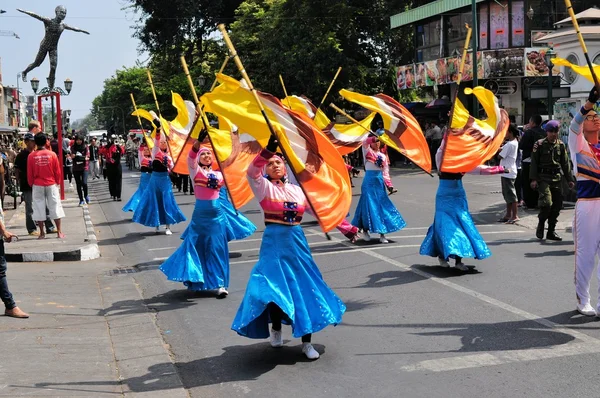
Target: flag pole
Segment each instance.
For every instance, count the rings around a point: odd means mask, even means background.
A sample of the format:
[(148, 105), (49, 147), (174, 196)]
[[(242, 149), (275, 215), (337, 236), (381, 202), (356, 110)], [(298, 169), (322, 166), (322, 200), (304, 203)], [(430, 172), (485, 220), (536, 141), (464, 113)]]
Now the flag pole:
[[(265, 109), (260, 99), (256, 90), (253, 85), (227, 32), (224, 24), (219, 24), (217, 28), (221, 31), (224, 40), (235, 63), (240, 73), (248, 86), (249, 90), (251, 91), (271, 134), (281, 142), (278, 133), (274, 128), (266, 113)], [(306, 198), (307, 202), (313, 211), (315, 217), (324, 231), (324, 228), (322, 222), (318, 216), (303, 186), (299, 182), (299, 186), (302, 190)], [(285, 148), (280, 146), (281, 151), (286, 159), (291, 159), (286, 153)], [(292, 166), (289, 168), (298, 182), (300, 181), (297, 176)], [(329, 240), (331, 239), (327, 233), (325, 233)]]
[(318, 106), (317, 109), (318, 111), (322, 106), (323, 104), (339, 75), (342, 69), (342, 67), (340, 66), (337, 71), (335, 75), (324, 96)]
[[(452, 101), (451, 109), (449, 114), (448, 125), (448, 129), (451, 129), (452, 119), (454, 114), (455, 106), (457, 100), (461, 82), (466, 60), (469, 45), (472, 32), (472, 28), (467, 24), (465, 24), (467, 31), (467, 35), (464, 46), (460, 66), (458, 71), (457, 84), (457, 88), (454, 94)], [(441, 172), (441, 166), (443, 163), (443, 158), (444, 160), (447, 144), (447, 137), (443, 137), (444, 141), (444, 146), (442, 149), (442, 154), (441, 161), (439, 165), (436, 164), (438, 170)], [(477, 62), (475, 58), (472, 62)], [(474, 101), (477, 101), (476, 98), (473, 98)]]
[[(192, 96), (195, 102), (196, 109), (198, 113), (198, 117), (202, 122), (208, 134), (207, 135), (209, 139), (210, 144), (213, 150), (213, 155), (218, 165), (224, 180), (225, 185), (228, 186), (225, 175), (224, 170), (222, 166), (217, 153), (213, 144), (212, 138), (209, 132), (209, 124), (200, 102), (188, 68), (188, 66), (184, 56), (181, 54), (180, 60), (189, 85), (192, 93)], [(227, 193), (229, 198), (235, 209), (234, 203), (230, 195), (231, 195), (228, 188)], [(224, 69), (227, 63), (227, 58), (221, 67), (221, 71)], [(194, 138), (199, 138), (197, 137), (191, 137)], [(198, 121), (196, 119), (196, 124)]]
[[(147, 73), (152, 93), (155, 103), (156, 108), (158, 112), (160, 126), (160, 130), (158, 131), (162, 130), (162, 117), (154, 86), (150, 69), (148, 67), (147, 69)], [(170, 146), (168, 141), (168, 135), (166, 131), (162, 131), (164, 132), (166, 141), (168, 150), (169, 150), (169, 154), (171, 157), (172, 160), (173, 158)], [(159, 142), (160, 140), (160, 135), (159, 137)]]
[[(376, 135), (372, 130), (364, 126), (358, 121), (333, 103), (330, 103), (330, 105), (328, 105), (342, 115), (346, 117), (354, 123), (359, 125), (366, 131), (372, 134)], [(432, 177), (434, 177), (431, 173), (427, 171), (417, 164), (415, 163), (421, 170), (428, 174)], [(408, 158), (407, 154), (401, 150), (399, 152), (403, 155)]]
[(152, 142), (144, 132), (144, 130), (141, 119), (139, 115), (137, 112), (138, 109), (134, 98), (133, 93), (130, 93), (130, 97), (139, 123), (142, 133), (143, 136), (149, 149), (152, 149), (154, 146), (154, 142)]
[[(218, 73), (220, 74), (223, 73), (224, 70), (227, 65), (230, 58), (231, 57), (227, 56), (226, 57)], [(212, 92), (216, 86), (218, 82), (217, 76), (215, 74), (215, 78), (213, 82), (209, 91)]]
[(573, 25), (575, 29), (582, 49), (585, 57), (596, 87), (600, 93), (600, 85), (588, 53), (588, 51), (582, 34), (577, 20), (570, 0), (565, 0), (565, 4), (568, 12), (571, 18)]
[(286, 88), (281, 74), (280, 73), (279, 77), (283, 90), (285, 97), (287, 100), (289, 108), (292, 109), (291, 101), (290, 100), (288, 96)]

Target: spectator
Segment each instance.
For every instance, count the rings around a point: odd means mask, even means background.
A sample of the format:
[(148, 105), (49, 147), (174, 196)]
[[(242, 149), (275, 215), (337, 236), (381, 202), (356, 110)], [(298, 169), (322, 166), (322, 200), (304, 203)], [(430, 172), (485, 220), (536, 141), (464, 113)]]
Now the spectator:
[(5, 306), (5, 316), (17, 318), (29, 318), (29, 315), (20, 309), (16, 304), (11, 293), (8, 288), (6, 275), (7, 269), (7, 263), (5, 257), (4, 241), (9, 242), (17, 236), (6, 230), (4, 223), (4, 215), (2, 211), (2, 205), (0, 205), (0, 235), (1, 233), (0, 242), (0, 298), (3, 302)]
[(125, 153), (125, 148), (115, 143), (116, 137), (114, 134), (109, 141), (106, 147), (104, 147), (103, 154), (106, 164), (106, 175), (108, 176), (110, 197), (111, 196), (114, 201), (121, 201), (122, 175), (121, 158)]
[(64, 162), (63, 167), (64, 179), (66, 180), (68, 179), (69, 184), (70, 188), (73, 188), (72, 180), (73, 178), (73, 160), (71, 156), (70, 155), (70, 150), (69, 148), (63, 152)]
[(506, 134), (507, 141), (502, 148), (499, 155), (501, 159), (500, 166), (509, 172), (501, 175), (502, 187), (502, 192), (506, 205), (506, 213), (499, 221), (509, 224), (513, 224), (520, 219), (517, 217), (518, 205), (518, 200), (515, 185), (515, 181), (517, 177), (517, 172), (516, 161), (518, 154), (518, 142), (517, 138), (519, 133), (517, 127), (513, 124), (511, 124)]
[(37, 133), (34, 138), (37, 150), (28, 156), (27, 169), (28, 183), (32, 186), (33, 208), (33, 220), (37, 222), (40, 229), (40, 235), (38, 239), (45, 239), (44, 223), (46, 216), (46, 206), (49, 210), (50, 216), (55, 222), (59, 239), (63, 239), (65, 236), (62, 231), (61, 226), (61, 220), (65, 215), (60, 199), (58, 184), (60, 184), (62, 176), (57, 155), (45, 148), (47, 141), (46, 135), (42, 133)]
[(76, 136), (73, 144), (70, 148), (70, 156), (73, 162), (73, 175), (75, 179), (78, 194), (80, 201), (78, 206), (82, 206), (85, 204), (89, 204), (88, 187), (87, 183), (89, 166), (88, 168), (89, 153), (88, 148), (84, 142), (83, 137), (79, 136)]
[(99, 179), (99, 149), (97, 145), (96, 138), (92, 138), (88, 149), (89, 155), (89, 163), (88, 161), (89, 169), (89, 175), (91, 176), (92, 180)]
[(59, 154), (59, 146), (58, 142), (57, 135), (54, 135), (50, 143), (51, 150), (58, 156)]
[[(37, 227), (32, 217), (33, 213), (32, 198), (32, 187), (29, 185), (27, 177), (27, 163), (29, 155), (35, 150), (34, 133), (38, 133), (40, 131), (39, 122), (33, 120), (29, 125), (29, 133), (25, 133), (24, 140), (26, 146), (17, 156), (15, 163), (15, 169), (16, 177), (19, 182), (22, 198), (25, 203), (26, 217), (26, 227), (29, 235), (34, 236), (38, 236)], [(48, 216), (45, 221), (46, 233), (52, 233), (57, 232)]]
[(426, 138), (431, 142), (431, 146), (430, 151), (433, 165), (432, 169), (438, 169), (435, 161), (435, 155), (439, 147), (440, 147), (443, 136), (442, 135), (442, 131), (435, 122), (431, 122), (429, 128), (426, 132)]
[(531, 156), (535, 142), (540, 140), (546, 138), (546, 132), (541, 128), (542, 120), (541, 115), (535, 115), (530, 118), (529, 124), (525, 126), (525, 131), (518, 148), (522, 150), (522, 170), (523, 182), (522, 186), (523, 190), (523, 199), (524, 203), (527, 208), (536, 208), (538, 201), (538, 193), (532, 189), (530, 185), (530, 180)]

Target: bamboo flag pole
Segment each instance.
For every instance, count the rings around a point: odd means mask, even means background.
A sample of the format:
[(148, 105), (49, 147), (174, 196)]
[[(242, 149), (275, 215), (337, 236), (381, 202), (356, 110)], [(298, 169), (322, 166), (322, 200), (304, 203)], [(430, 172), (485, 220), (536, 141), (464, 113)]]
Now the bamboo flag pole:
[(290, 100), (288, 96), (286, 88), (281, 74), (280, 73), (279, 77), (283, 90), (285, 97), (287, 100), (289, 108), (292, 109), (291, 101)]
[[(452, 105), (449, 114), (448, 124), (448, 128), (450, 128), (452, 123), (452, 119), (454, 114), (455, 106), (457, 100), (461, 82), (466, 60), (469, 45), (472, 33), (472, 28), (467, 24), (465, 24), (467, 31), (467, 35), (464, 46), (457, 78), (457, 87), (452, 100)], [(445, 156), (447, 139), (443, 137), (444, 141), (444, 145), (442, 149), (442, 155), (440, 165), (436, 165), (438, 170), (441, 172), (441, 165), (443, 164), (443, 160)], [(475, 63), (478, 61), (474, 58), (473, 61)], [(475, 97), (473, 101), (476, 101)]]
[[(329, 106), (335, 110), (342, 115), (346, 117), (354, 123), (359, 125), (360, 126), (366, 131), (372, 134), (376, 135), (372, 130), (368, 128), (363, 125), (358, 121), (333, 103), (332, 102)], [(433, 177), (433, 175), (429, 172), (422, 168), (422, 167), (415, 163), (418, 167), (426, 173)], [(408, 158), (408, 157), (404, 151), (400, 150), (399, 152), (403, 155)]]
[(140, 116), (137, 113), (138, 108), (137, 107), (134, 97), (132, 93), (130, 93), (130, 97), (135, 111), (136, 111), (136, 115), (144, 138), (148, 147), (148, 148), (152, 149), (154, 146), (154, 142), (152, 142), (144, 132), (144, 130)]
[[(162, 117), (160, 109), (155, 90), (150, 70), (148, 67), (147, 72), (147, 73), (152, 92), (159, 118), (160, 128), (159, 133), (162, 129)], [(168, 150), (169, 150), (169, 154), (173, 160), (174, 161), (171, 150), (170, 146), (168, 143), (168, 134), (166, 131), (162, 131), (164, 132), (166, 141)]]
[(321, 108), (323, 104), (339, 75), (342, 69), (342, 67), (340, 66), (337, 71), (334, 77), (325, 94), (318, 106), (317, 109), (318, 110)]
[(594, 81), (594, 83), (598, 91), (600, 92), (600, 85), (588, 53), (586, 45), (577, 20), (570, 0), (565, 0), (565, 4), (568, 12), (571, 18), (573, 25), (575, 29), (582, 49)]
[[(224, 61), (218, 73), (220, 74), (223, 73), (224, 70), (227, 65), (230, 58), (231, 57), (227, 56)], [(212, 92), (216, 86), (218, 82), (218, 80), (216, 76), (213, 82), (209, 91)]]
[[(209, 129), (209, 123), (204, 112), (202, 107), (191, 77), (185, 57), (182, 55), (180, 58), (183, 69), (188, 81), (196, 107), (197, 113), (198, 111), (198, 116), (202, 122), (207, 132), (208, 133)], [(226, 178), (221, 163), (217, 154), (210, 134), (207, 135), (210, 143), (213, 150), (213, 155), (218, 165), (224, 180), (225, 185), (227, 186)], [(232, 199), (229, 190), (227, 191), (230, 200), (232, 204), (234, 203)], [(224, 62), (221, 71), (223, 70), (227, 62)], [(197, 137), (191, 137), (194, 138), (199, 138)]]
[[(225, 42), (236, 65), (240, 73), (248, 86), (248, 88), (252, 93), (271, 134), (280, 142), (279, 135), (277, 131), (274, 128), (266, 113), (265, 109), (245, 69), (227, 32), (224, 24), (219, 24), (218, 27), (222, 34)], [(315, 210), (303, 186), (299, 184), (306, 198), (307, 202), (313, 211), (315, 217), (324, 231), (322, 223)], [(284, 147), (280, 146), (281, 151), (286, 159), (291, 159), (287, 154)], [(300, 181), (292, 166), (290, 169), (297, 181)], [(331, 239), (327, 233), (325, 233), (328, 239)]]

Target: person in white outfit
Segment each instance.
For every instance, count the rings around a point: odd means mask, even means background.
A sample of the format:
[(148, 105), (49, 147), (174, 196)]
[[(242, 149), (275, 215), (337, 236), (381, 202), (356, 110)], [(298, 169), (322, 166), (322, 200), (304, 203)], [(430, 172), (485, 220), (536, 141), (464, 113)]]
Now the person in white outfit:
[(575, 245), (575, 283), (577, 302), (577, 310), (584, 315), (593, 316), (600, 312), (600, 299), (596, 310), (591, 306), (589, 293), (590, 281), (596, 262), (595, 257), (600, 254), (600, 147), (598, 143), (598, 135), (600, 131), (600, 116), (593, 109), (600, 96), (594, 87), (590, 93), (587, 101), (571, 122), (569, 136), (569, 146), (577, 182), (577, 200), (573, 225), (573, 233)]

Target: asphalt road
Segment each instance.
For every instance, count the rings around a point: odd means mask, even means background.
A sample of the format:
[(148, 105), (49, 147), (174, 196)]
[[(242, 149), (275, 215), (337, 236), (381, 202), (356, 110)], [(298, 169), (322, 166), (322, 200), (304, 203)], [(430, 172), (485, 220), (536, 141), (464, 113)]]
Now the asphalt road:
[[(564, 242), (550, 243), (536, 241), (532, 229), (495, 223), (503, 204), (498, 176), (467, 176), (463, 179), (468, 194), (470, 209), (494, 256), (483, 261), (465, 260), (478, 268), (467, 274), (437, 266), (437, 259), (419, 256), (417, 251), (432, 220), (438, 180), (413, 170), (394, 171), (393, 181), (399, 192), (391, 197), (408, 224), (404, 230), (389, 235), (389, 245), (361, 242), (352, 246), (336, 231), (329, 242), (308, 217), (304, 229), (324, 278), (348, 306), (342, 324), (313, 335), (313, 342), (322, 357), (311, 363), (300, 353), (301, 343), (284, 327), (285, 348), (272, 350), (267, 340), (247, 340), (229, 329), (244, 292), (248, 275), (256, 260), (264, 227), (257, 202), (252, 202), (241, 211), (257, 224), (259, 230), (247, 240), (230, 242), (231, 283), (228, 298), (220, 301), (210, 296), (186, 291), (182, 284), (167, 281), (157, 266), (178, 247), (186, 222), (173, 227), (174, 236), (156, 235), (153, 230), (130, 222), (131, 215), (120, 211), (124, 202), (111, 202), (103, 182), (94, 182), (104, 212), (117, 239), (100, 245), (118, 244), (121, 266), (135, 267), (135, 278), (143, 292), (148, 308), (156, 312), (158, 325), (170, 350), (180, 376), (192, 397), (281, 396), (312, 397), (557, 397), (597, 395), (597, 369), (600, 364), (600, 333), (596, 319), (577, 315), (573, 282), (574, 261), (572, 236), (563, 232)], [(138, 185), (137, 175), (124, 173), (124, 196), (125, 201)], [(187, 217), (192, 214), (194, 197), (176, 193), (177, 200)], [(361, 178), (355, 179), (354, 206), (360, 194)]]

